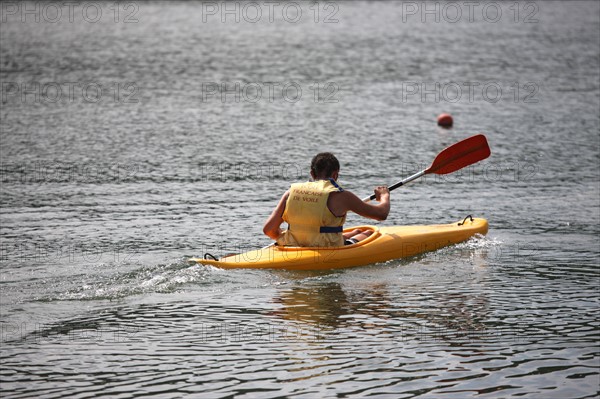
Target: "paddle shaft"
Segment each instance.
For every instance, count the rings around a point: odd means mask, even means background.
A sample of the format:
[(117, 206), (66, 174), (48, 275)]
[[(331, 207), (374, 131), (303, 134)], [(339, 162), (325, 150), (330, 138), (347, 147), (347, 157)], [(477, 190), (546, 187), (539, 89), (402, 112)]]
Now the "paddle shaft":
[[(423, 170), (411, 176), (392, 185), (388, 187), (389, 191), (393, 191), (393, 190), (421, 177), (426, 174), (426, 170)], [(375, 199), (377, 195), (373, 194), (363, 199), (363, 201), (368, 202)]]

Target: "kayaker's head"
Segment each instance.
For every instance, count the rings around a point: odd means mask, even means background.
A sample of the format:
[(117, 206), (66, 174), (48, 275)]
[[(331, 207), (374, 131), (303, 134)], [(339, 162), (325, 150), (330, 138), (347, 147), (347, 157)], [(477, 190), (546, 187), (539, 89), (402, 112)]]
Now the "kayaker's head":
[(339, 175), (340, 165), (338, 160), (333, 154), (328, 152), (327, 152), (317, 154), (312, 160), (311, 163), (311, 177), (315, 180), (321, 180), (331, 178), (337, 180)]

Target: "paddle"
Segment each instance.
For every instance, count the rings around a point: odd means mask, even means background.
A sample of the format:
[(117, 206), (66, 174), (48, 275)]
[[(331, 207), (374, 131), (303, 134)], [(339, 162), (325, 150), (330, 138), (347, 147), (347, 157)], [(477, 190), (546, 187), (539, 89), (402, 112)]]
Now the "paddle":
[[(439, 153), (428, 168), (390, 186), (389, 189), (391, 191), (426, 174), (434, 173), (437, 174), (448, 174), (485, 159), (491, 154), (485, 135), (479, 134), (466, 139), (448, 147)], [(362, 200), (367, 202), (376, 198), (375, 193)]]

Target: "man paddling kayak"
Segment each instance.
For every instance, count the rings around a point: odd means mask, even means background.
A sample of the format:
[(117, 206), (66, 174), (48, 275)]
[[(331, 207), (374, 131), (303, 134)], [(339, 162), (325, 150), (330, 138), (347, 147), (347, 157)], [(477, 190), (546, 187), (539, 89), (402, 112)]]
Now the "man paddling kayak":
[[(284, 194), (264, 225), (263, 232), (280, 245), (312, 247), (333, 247), (347, 245), (361, 241), (370, 235), (371, 231), (362, 231), (358, 229), (342, 234), (347, 212), (351, 211), (365, 217), (377, 220), (385, 220), (390, 212), (390, 194), (388, 188), (384, 186), (379, 186), (374, 189), (375, 198), (379, 203), (375, 205), (363, 201), (354, 194), (341, 188), (337, 183), (340, 167), (339, 161), (333, 154), (327, 152), (318, 154), (312, 159), (310, 173), (313, 180), (309, 182), (292, 184), (289, 190)], [(283, 232), (280, 226), (284, 222), (288, 223), (288, 229)]]

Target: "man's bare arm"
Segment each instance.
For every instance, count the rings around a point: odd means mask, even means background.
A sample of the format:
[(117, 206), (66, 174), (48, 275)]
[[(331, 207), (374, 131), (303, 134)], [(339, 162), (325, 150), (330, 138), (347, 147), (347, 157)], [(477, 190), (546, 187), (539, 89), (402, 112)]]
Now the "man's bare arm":
[(281, 223), (283, 223), (283, 218), (282, 218), (288, 196), (289, 196), (289, 191), (286, 191), (273, 211), (265, 223), (263, 229), (263, 233), (272, 239), (275, 240), (281, 235), (282, 231), (280, 227)]
[(346, 191), (334, 194), (340, 199), (336, 201), (340, 208), (336, 207), (336, 214), (342, 214), (350, 210), (364, 217), (381, 221), (386, 219), (390, 211), (390, 195), (387, 187), (380, 186), (375, 189), (376, 199), (379, 203), (375, 204), (364, 202), (353, 193)]

